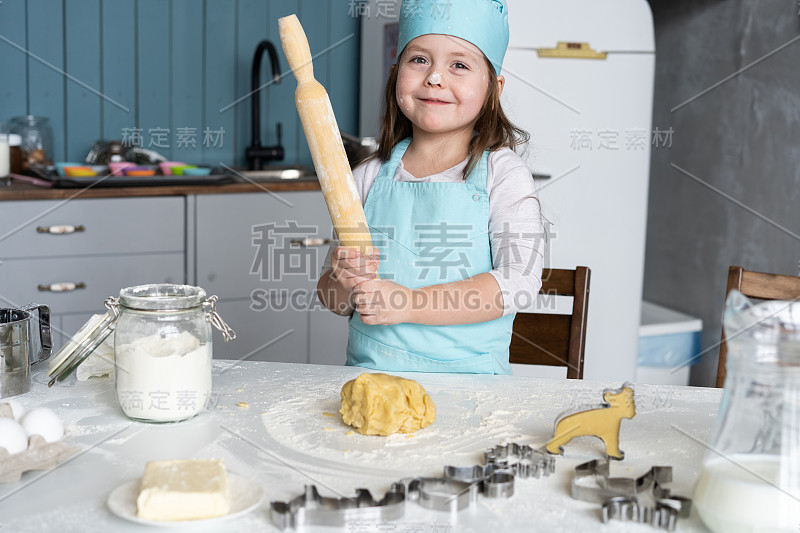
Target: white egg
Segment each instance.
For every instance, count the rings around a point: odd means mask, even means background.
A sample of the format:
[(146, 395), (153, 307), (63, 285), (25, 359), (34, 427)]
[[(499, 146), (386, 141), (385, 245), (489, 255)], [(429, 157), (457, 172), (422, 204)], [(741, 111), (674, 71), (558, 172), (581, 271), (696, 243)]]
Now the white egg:
[(20, 424), (11, 418), (0, 418), (0, 448), (4, 448), (10, 454), (15, 454), (26, 450), (28, 446), (28, 436), (26, 432)]
[(57, 441), (64, 435), (64, 427), (55, 412), (48, 408), (44, 407), (40, 407), (30, 410), (22, 419), (21, 424), (29, 436), (36, 434), (41, 436), (49, 443)]
[(4, 404), (8, 404), (12, 411), (12, 415), (15, 420), (19, 421), (24, 415), (26, 411), (23, 405), (19, 401), (12, 399), (7, 399), (3, 400), (0, 400), (0, 405)]

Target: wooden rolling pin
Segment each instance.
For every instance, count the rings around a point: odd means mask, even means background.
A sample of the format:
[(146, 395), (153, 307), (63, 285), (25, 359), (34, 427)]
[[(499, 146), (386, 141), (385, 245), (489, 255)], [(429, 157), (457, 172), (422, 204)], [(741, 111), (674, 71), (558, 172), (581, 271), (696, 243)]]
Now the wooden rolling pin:
[(372, 241), (361, 202), (357, 191), (334, 113), (326, 89), (314, 78), (311, 54), (306, 35), (297, 17), (293, 14), (278, 20), (282, 47), (298, 84), (295, 95), (295, 101), (329, 213), (340, 242), (344, 246), (358, 248), (364, 256), (372, 253)]

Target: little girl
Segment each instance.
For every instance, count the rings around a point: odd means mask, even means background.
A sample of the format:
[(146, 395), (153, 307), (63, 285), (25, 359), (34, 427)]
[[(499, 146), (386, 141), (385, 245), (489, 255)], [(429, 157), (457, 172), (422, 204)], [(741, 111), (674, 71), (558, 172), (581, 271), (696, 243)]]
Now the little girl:
[(332, 244), (316, 289), (323, 304), (336, 313), (350, 316), (347, 364), (386, 371), (449, 372), (511, 374), (508, 353), (516, 308), (529, 304), (541, 288), (543, 232), (532, 176), (525, 163), (511, 148), (527, 143), (528, 135), (511, 124), (499, 104), (505, 79), (499, 74), (509, 39), (507, 8), (502, 0), (452, 0), (444, 11), (441, 0), (409, 0), (401, 6), (397, 63), (392, 68), (385, 92), (386, 112), (381, 126), (379, 152), (353, 171), (376, 252), (366, 258), (356, 249)]

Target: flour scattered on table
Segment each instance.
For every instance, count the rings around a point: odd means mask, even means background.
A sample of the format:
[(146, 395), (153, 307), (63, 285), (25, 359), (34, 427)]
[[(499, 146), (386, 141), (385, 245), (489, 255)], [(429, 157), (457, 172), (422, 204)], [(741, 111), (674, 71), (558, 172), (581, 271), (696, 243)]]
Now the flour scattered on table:
[[(303, 389), (303, 394), (273, 404), (261, 417), (267, 433), (287, 455), (324, 468), (341, 469), (375, 475), (385, 475), (390, 472), (402, 475), (440, 475), (445, 464), (468, 465), (479, 463), (485, 449), (500, 443), (530, 441), (530, 432), (525, 430), (531, 413), (518, 407), (531, 399), (522, 399), (512, 390), (502, 397), (485, 392), (463, 389), (450, 389), (436, 394), (432, 400), (442, 407), (435, 424), (417, 431), (412, 438), (405, 434), (397, 434), (384, 437), (363, 435), (351, 430), (338, 432), (329, 430), (334, 417), (340, 421), (339, 428), (347, 428), (335, 414), (340, 404), (340, 384), (336, 382), (321, 382), (311, 385), (307, 381), (297, 384), (297, 389)], [(324, 416), (307, 416), (314, 413)]]

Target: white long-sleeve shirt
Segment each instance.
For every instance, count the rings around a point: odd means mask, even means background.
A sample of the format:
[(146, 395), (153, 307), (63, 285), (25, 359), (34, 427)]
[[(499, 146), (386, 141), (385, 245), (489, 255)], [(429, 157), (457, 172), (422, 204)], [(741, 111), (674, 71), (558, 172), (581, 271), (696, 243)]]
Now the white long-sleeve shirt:
[[(535, 185), (530, 171), (522, 158), (508, 147), (490, 153), (488, 161), (487, 191), (489, 195), (489, 234), (492, 257), (492, 274), (500, 286), (504, 303), (504, 315), (512, 314), (533, 302), (541, 286), (541, 275), (543, 263), (545, 237), (541, 217), (540, 205), (535, 193)], [(394, 177), (394, 181), (423, 182), (447, 182), (464, 183), (463, 172), (467, 159), (457, 165), (438, 174), (417, 178), (405, 170), (401, 161)], [(353, 176), (363, 206), (381, 166), (380, 160), (372, 159), (354, 169)], [(333, 238), (320, 274), (332, 269), (332, 252), (340, 244)]]

